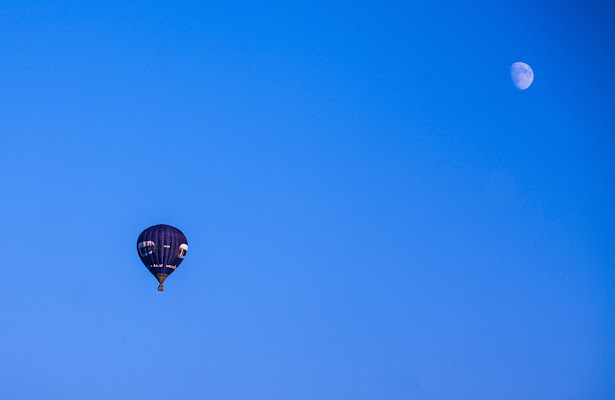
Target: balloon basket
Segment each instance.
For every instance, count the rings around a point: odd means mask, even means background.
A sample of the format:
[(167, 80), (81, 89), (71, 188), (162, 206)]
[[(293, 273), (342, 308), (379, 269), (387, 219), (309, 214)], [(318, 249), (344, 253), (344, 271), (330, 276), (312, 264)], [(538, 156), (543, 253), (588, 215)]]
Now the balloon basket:
[(159, 291), (163, 291), (164, 289), (165, 288), (161, 285), (159, 285), (158, 290)]

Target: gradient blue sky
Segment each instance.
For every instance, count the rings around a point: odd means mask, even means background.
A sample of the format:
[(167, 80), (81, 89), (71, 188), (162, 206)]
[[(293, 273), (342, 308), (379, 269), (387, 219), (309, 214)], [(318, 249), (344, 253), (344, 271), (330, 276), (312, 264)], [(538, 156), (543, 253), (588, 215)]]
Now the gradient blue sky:
[[(0, 4), (0, 91), (1, 151), (0, 241), (4, 252), (0, 341), (4, 344), (0, 364), (3, 399), (388, 399), (541, 399), (615, 399), (615, 254), (613, 248), (615, 61), (614, 9), (609, 3), (535, 2), (297, 2), (76, 2), (6, 1)], [(143, 229), (159, 222), (176, 226), (187, 235), (191, 251), (162, 293), (136, 254), (136, 238)], [(510, 64), (523, 60), (534, 68), (535, 82), (526, 92), (515, 89), (509, 76)]]

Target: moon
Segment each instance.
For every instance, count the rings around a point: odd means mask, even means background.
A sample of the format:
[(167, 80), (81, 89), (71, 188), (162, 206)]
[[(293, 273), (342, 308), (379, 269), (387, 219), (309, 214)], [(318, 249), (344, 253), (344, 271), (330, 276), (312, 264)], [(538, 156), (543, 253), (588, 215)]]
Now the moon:
[(514, 62), (511, 67), (511, 77), (514, 84), (518, 89), (523, 90), (527, 89), (532, 83), (534, 78), (534, 74), (530, 66), (522, 62)]

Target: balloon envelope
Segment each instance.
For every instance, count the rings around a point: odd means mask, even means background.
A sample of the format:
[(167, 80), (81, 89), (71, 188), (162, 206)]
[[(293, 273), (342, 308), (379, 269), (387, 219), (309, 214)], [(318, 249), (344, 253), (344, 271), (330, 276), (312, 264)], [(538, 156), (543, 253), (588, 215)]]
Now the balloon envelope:
[(145, 229), (139, 236), (137, 242), (137, 250), (142, 262), (161, 284), (182, 262), (187, 252), (188, 248), (187, 240), (184, 234), (178, 229), (168, 225), (160, 224)]

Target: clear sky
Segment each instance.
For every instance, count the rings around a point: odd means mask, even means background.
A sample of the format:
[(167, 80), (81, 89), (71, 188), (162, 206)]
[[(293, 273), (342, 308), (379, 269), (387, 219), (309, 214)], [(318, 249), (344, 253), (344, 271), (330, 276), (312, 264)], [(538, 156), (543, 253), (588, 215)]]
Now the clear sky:
[[(615, 399), (615, 299), (614, 200), (615, 12), (609, 2), (474, 1), (468, 2), (341, 2), (21, 1), (0, 2), (0, 178), (0, 240), (3, 250), (0, 377), (3, 399), (249, 399), (286, 400)], [(189, 254), (162, 291), (137, 256), (136, 238), (144, 228), (162, 223), (176, 226), (188, 236)], [(526, 62), (534, 69), (535, 81), (525, 92), (514, 88), (509, 73), (512, 62)]]

